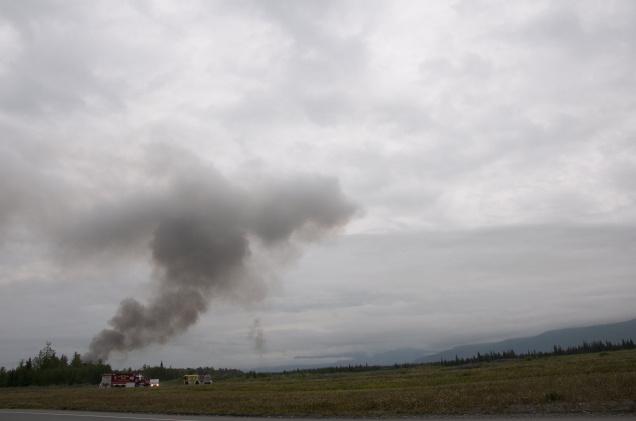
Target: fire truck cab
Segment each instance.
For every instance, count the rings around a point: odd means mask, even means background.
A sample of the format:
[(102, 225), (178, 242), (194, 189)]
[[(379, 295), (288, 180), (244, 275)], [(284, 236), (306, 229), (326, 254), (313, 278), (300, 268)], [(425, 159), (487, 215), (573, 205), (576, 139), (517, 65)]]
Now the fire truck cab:
[(142, 373), (107, 373), (102, 375), (102, 379), (100, 383), (100, 387), (145, 387), (150, 385), (149, 380), (144, 377)]

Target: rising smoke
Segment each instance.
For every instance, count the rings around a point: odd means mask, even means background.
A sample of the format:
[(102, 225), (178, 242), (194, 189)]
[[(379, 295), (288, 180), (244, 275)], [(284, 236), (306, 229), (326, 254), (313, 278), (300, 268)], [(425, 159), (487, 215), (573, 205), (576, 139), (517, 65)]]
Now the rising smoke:
[(266, 343), (264, 330), (259, 318), (255, 318), (251, 326), (248, 334), (248, 338), (253, 342), (254, 349), (258, 354), (262, 356), (265, 351), (265, 347)]
[(91, 264), (92, 259), (99, 259), (100, 264), (121, 259), (150, 258), (153, 270), (149, 299), (143, 303), (134, 298), (125, 298), (106, 328), (94, 337), (85, 358), (89, 360), (107, 360), (113, 352), (125, 352), (164, 342), (191, 327), (216, 299), (262, 299), (266, 291), (266, 279), (276, 270), (276, 265), (263, 266), (267, 254), (288, 256), (297, 254), (302, 243), (316, 239), (322, 234), (346, 224), (356, 209), (344, 196), (336, 179), (305, 175), (279, 178), (261, 177), (229, 179), (185, 151), (153, 145), (145, 153), (141, 163), (122, 172), (129, 176), (126, 182), (108, 184), (111, 188), (103, 188), (100, 183), (69, 183), (67, 178), (51, 178), (55, 172), (37, 171), (37, 166), (22, 164), (21, 155), (0, 146), (0, 167), (0, 196), (0, 244), (23, 227), (34, 243), (48, 247), (55, 260), (63, 262), (65, 268)]
[(238, 188), (213, 172), (198, 172), (198, 176), (205, 174), (206, 178), (178, 175), (164, 195), (157, 197), (131, 200), (116, 212), (118, 217), (97, 225), (95, 232), (83, 231), (82, 236), (73, 240), (83, 245), (79, 248), (106, 246), (105, 242), (114, 244), (147, 242), (154, 266), (155, 296), (145, 305), (132, 298), (124, 299), (108, 327), (95, 336), (85, 357), (90, 360), (107, 360), (113, 351), (125, 352), (141, 348), (154, 343), (163, 343), (192, 326), (207, 309), (212, 299), (230, 296), (239, 288), (259, 288), (258, 267), (254, 267), (252, 258), (254, 249), (264, 250), (290, 247), (300, 239), (314, 239), (316, 235), (344, 225), (356, 209), (343, 195), (336, 180), (317, 177), (297, 177), (290, 181), (260, 182), (250, 188)]

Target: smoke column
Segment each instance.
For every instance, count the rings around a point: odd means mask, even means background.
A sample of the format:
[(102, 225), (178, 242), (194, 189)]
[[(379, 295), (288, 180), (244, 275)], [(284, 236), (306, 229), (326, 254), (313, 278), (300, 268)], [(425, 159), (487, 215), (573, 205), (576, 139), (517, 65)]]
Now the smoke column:
[(255, 318), (248, 334), (248, 338), (253, 341), (254, 348), (257, 353), (262, 356), (265, 351), (265, 345), (266, 343), (264, 330), (261, 324), (260, 319)]
[(251, 287), (249, 283), (258, 283), (259, 272), (253, 260), (254, 250), (276, 250), (319, 238), (321, 234), (344, 225), (355, 212), (355, 207), (344, 197), (336, 180), (318, 177), (296, 177), (290, 180), (259, 181), (248, 187), (237, 187), (215, 172), (188, 169), (168, 178), (167, 186), (161, 193), (135, 196), (107, 209), (97, 209), (68, 240), (77, 250), (104, 249), (126, 249), (132, 247), (146, 247), (154, 268), (154, 295), (145, 305), (132, 297), (124, 299), (107, 327), (94, 337), (85, 358), (89, 360), (107, 360), (113, 351), (124, 352), (142, 348), (154, 343), (163, 343), (192, 326), (207, 309), (213, 299), (231, 296), (238, 289)]

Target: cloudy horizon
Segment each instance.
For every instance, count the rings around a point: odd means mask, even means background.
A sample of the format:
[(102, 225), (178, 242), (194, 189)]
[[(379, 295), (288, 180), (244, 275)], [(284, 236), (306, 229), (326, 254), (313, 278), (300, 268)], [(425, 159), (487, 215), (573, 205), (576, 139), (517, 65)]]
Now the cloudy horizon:
[[(248, 368), (323, 361), (348, 355), (414, 348), (432, 352), (456, 345), (530, 335), (549, 329), (634, 319), (636, 229), (636, 72), (636, 4), (629, 1), (438, 1), (421, 4), (403, 1), (192, 1), (0, 1), (0, 366), (12, 367), (50, 340), (60, 352), (88, 352), (92, 338), (104, 328), (143, 334), (143, 347), (132, 333), (106, 353), (115, 368), (157, 363)], [(166, 290), (182, 292), (185, 284), (200, 300), (197, 313), (185, 319), (166, 316), (175, 329), (158, 331), (151, 321)], [(145, 323), (108, 325), (123, 300), (132, 296), (147, 310)], [(199, 269), (185, 271), (181, 258), (172, 246), (185, 243)], [(174, 235), (174, 219), (186, 222), (187, 235)], [(216, 240), (235, 245), (237, 252), (227, 256)], [(224, 269), (206, 266), (211, 249)]]

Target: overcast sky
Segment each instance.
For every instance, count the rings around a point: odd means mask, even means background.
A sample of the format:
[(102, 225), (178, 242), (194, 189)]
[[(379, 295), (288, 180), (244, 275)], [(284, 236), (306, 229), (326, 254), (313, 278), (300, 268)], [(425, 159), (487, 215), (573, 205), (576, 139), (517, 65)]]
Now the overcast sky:
[[(221, 293), (204, 289), (209, 304), (194, 324), (160, 344), (110, 355), (115, 367), (147, 363), (254, 367), (298, 362), (296, 357), (384, 351), (404, 347), (439, 350), (453, 345), (533, 334), (546, 329), (633, 318), (636, 289), (636, 5), (633, 1), (226, 1), (0, 1), (0, 365), (12, 366), (51, 340), (60, 352), (87, 351), (92, 338), (109, 323), (124, 298), (133, 297), (144, 304), (156, 299), (166, 268), (157, 262), (157, 230), (171, 211), (179, 213), (196, 201), (198, 210), (226, 208), (241, 215), (234, 226), (249, 241), (240, 286)], [(284, 230), (271, 246), (271, 226)]]

